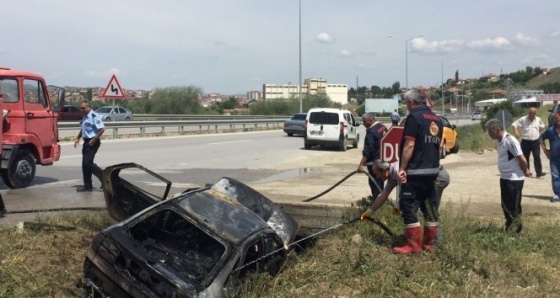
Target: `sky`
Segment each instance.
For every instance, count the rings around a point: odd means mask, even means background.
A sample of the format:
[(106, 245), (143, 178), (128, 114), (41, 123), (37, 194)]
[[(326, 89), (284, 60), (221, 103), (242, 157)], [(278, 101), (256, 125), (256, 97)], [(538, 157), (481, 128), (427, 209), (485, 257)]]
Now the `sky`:
[[(89, 1), (67, 0), (0, 0), (3, 27), (0, 36), (0, 67), (37, 72), (45, 77), (47, 84), (78, 87), (105, 87), (114, 73), (123, 89), (151, 90), (173, 86), (199, 86), (204, 93), (243, 94), (252, 90), (262, 90), (262, 84), (297, 84), (299, 80), (299, 34), (301, 29), (301, 64), (302, 78), (326, 78), (328, 83), (347, 84), (351, 87), (375, 85), (386, 88), (398, 81), (402, 87), (410, 86), (436, 86), (459, 71), (461, 77), (469, 78), (489, 73), (498, 74), (524, 70), (526, 66), (549, 68), (560, 66), (560, 4), (555, 0), (493, 0), (448, 1), (440, 0), (411, 1), (334, 0), (152, 0), (99, 0)], [(298, 23), (301, 2), (301, 28)]]

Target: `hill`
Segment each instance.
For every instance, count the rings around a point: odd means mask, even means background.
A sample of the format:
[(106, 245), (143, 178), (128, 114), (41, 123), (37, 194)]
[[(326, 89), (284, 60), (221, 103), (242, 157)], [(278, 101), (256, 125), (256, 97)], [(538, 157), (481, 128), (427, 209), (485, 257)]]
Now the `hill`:
[(551, 68), (549, 72), (545, 75), (546, 74), (542, 74), (528, 81), (526, 85), (526, 88), (531, 89), (541, 89), (542, 84), (547, 84), (560, 83), (560, 67), (555, 67), (557, 68)]

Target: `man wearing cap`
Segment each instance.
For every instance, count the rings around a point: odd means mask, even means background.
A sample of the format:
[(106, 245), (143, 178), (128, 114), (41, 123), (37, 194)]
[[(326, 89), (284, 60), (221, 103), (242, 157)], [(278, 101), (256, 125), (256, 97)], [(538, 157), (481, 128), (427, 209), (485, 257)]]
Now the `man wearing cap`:
[[(533, 154), (534, 162), (534, 168), (537, 178), (547, 175), (542, 172), (542, 165), (540, 155), (540, 149), (539, 138), (545, 127), (545, 125), (540, 117), (536, 116), (537, 108), (532, 107), (529, 108), (528, 115), (520, 118), (512, 123), (515, 136), (518, 140), (521, 136), (520, 146), (527, 163), (528, 167), (530, 167), (530, 155)], [(521, 133), (517, 130), (520, 129)]]
[(82, 156), (83, 154), (82, 163), (82, 167), (84, 186), (77, 188), (77, 192), (90, 192), (93, 190), (92, 181), (92, 175), (95, 175), (100, 181), (102, 169), (94, 163), (95, 156), (101, 144), (100, 138), (103, 134), (105, 130), (104, 124), (96, 113), (92, 111), (91, 103), (88, 101), (83, 101), (81, 104), (81, 108), (83, 115), (81, 122), (81, 129), (74, 142), (74, 147), (76, 147), (79, 143), (80, 138), (83, 138)]

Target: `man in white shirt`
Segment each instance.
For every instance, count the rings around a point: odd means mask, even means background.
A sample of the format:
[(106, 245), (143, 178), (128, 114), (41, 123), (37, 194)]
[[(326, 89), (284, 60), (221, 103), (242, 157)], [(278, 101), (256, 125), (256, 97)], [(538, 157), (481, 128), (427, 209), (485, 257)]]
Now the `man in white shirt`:
[(521, 205), (522, 191), (525, 177), (532, 176), (526, 160), (523, 155), (518, 141), (503, 129), (503, 125), (498, 119), (490, 119), (485, 125), (488, 135), (493, 139), (498, 140), (497, 152), (498, 150), (498, 169), (500, 173), (501, 206), (506, 220), (505, 229), (508, 232), (514, 229), (516, 233), (521, 232), (522, 228), (521, 216), (522, 210)]
[[(531, 107), (528, 112), (528, 115), (520, 118), (512, 123), (514, 130), (515, 136), (518, 140), (521, 136), (521, 141), (520, 146), (527, 163), (528, 168), (530, 168), (530, 155), (533, 154), (534, 162), (534, 168), (537, 178), (547, 175), (542, 172), (542, 167), (540, 155), (540, 147), (539, 138), (541, 134), (545, 129), (545, 125), (540, 117), (536, 116), (537, 108)], [(521, 128), (521, 133), (517, 130)]]

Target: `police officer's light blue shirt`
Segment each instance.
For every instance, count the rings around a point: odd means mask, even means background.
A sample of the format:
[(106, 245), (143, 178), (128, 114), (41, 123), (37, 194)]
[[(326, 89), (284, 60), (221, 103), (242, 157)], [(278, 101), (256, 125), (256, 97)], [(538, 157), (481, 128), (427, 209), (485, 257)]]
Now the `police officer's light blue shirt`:
[(104, 128), (104, 125), (100, 118), (95, 112), (91, 111), (85, 116), (83, 116), (81, 124), (82, 137), (86, 139), (89, 139), (94, 138), (98, 131)]

